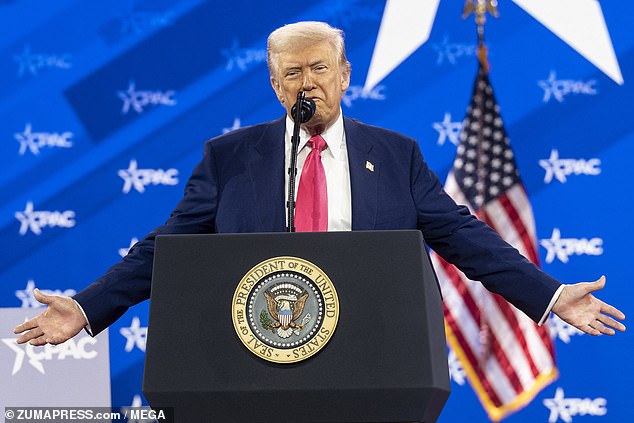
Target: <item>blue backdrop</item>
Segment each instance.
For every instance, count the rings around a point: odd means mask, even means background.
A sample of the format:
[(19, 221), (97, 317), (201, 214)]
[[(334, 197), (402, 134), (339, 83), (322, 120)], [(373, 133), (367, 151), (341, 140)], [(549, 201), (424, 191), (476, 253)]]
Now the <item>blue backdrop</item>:
[[(474, 22), (460, 20), (463, 1), (444, 1), (440, 5), (429, 41), (369, 93), (362, 90), (385, 4), (380, 0), (295, 2), (174, 0), (85, 2), (74, 0), (0, 0), (0, 167), (0, 307), (35, 307), (33, 287), (69, 296), (99, 276), (125, 252), (136, 239), (163, 222), (180, 197), (191, 170), (201, 157), (203, 141), (227, 131), (282, 116), (283, 110), (270, 87), (265, 61), (265, 37), (276, 27), (299, 20), (324, 20), (346, 31), (348, 55), (353, 67), (351, 86), (343, 102), (344, 114), (418, 138), (428, 164), (444, 179), (453, 161), (459, 127), (469, 100), (476, 70)], [(632, 3), (605, 1), (601, 4), (625, 82), (622, 86), (614, 82), (513, 2), (501, 2), (501, 19), (489, 22), (487, 29), (492, 69), (491, 78), (522, 177), (534, 208), (541, 261), (545, 270), (564, 282), (591, 281), (606, 273), (609, 282), (601, 297), (629, 312), (632, 290), (627, 256), (633, 234), (626, 213), (634, 207), (634, 197), (627, 185), (634, 177), (630, 161), (634, 151), (634, 91), (630, 79), (634, 70), (634, 37), (631, 32)], [(508, 418), (508, 422), (628, 421), (631, 415), (632, 335), (590, 338), (555, 320), (553, 326), (560, 377), (523, 410)], [(140, 404), (148, 303), (131, 308), (111, 329), (112, 405)], [(488, 421), (453, 354), (449, 354), (453, 391), (440, 421)], [(1, 375), (0, 383), (9, 383), (11, 375)]]

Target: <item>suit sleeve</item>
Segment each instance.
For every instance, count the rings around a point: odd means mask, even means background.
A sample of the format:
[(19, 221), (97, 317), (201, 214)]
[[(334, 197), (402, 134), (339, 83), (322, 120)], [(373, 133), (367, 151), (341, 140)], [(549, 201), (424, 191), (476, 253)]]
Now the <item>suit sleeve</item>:
[(120, 262), (113, 266), (101, 277), (73, 297), (81, 306), (85, 313), (92, 331), (91, 335), (96, 335), (114, 322), (130, 307), (150, 297), (155, 236), (162, 234), (214, 233), (218, 196), (218, 183), (214, 153), (212, 143), (206, 142), (203, 158), (195, 168), (185, 187), (184, 197), (174, 209), (165, 224), (156, 228), (134, 246)]
[(502, 239), (493, 229), (473, 216), (466, 207), (457, 205), (445, 191), (437, 177), (428, 167), (424, 160), (417, 144), (412, 148), (411, 189), (417, 211), (417, 224), (429, 246), (448, 262), (457, 266), (469, 279), (481, 281), (488, 290), (501, 295), (536, 322), (540, 320), (561, 283), (543, 272)]

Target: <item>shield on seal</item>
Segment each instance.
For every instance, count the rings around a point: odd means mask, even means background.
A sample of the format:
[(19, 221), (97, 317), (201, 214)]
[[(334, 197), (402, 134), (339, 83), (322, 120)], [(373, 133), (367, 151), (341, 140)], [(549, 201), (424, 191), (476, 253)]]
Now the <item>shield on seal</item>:
[(287, 328), (290, 324), (292, 320), (293, 315), (292, 311), (288, 310), (279, 310), (278, 313), (278, 320), (282, 326), (283, 328)]

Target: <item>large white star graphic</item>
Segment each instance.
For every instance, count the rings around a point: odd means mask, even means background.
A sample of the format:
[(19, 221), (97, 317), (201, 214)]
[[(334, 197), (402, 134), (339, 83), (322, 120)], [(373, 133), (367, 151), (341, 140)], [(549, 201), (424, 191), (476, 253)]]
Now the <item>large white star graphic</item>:
[[(623, 79), (600, 4), (595, 0), (512, 0), (523, 9), (617, 83), (622, 85)], [(370, 90), (416, 50), (428, 40), (435, 18), (439, 0), (387, 0), (385, 9), (364, 87), (365, 90)]]

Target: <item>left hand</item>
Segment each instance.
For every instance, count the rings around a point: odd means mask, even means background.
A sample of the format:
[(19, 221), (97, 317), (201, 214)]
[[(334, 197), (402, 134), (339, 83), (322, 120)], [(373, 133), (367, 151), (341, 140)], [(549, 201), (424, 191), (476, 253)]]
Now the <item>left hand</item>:
[(39, 315), (21, 324), (14, 328), (14, 334), (24, 333), (17, 340), (18, 344), (29, 342), (33, 346), (42, 346), (48, 343), (54, 345), (60, 344), (71, 338), (81, 331), (88, 323), (79, 306), (72, 298), (60, 296), (46, 295), (35, 288), (34, 293), (35, 298), (41, 303), (47, 305), (47, 308)]
[(626, 329), (624, 325), (615, 319), (624, 320), (626, 316), (620, 310), (596, 298), (592, 293), (601, 289), (605, 286), (606, 280), (605, 276), (603, 276), (595, 282), (583, 282), (565, 286), (558, 299), (553, 306), (552, 311), (563, 320), (584, 332), (588, 334), (596, 336), (602, 334), (611, 335), (615, 335), (615, 329), (622, 332)]

